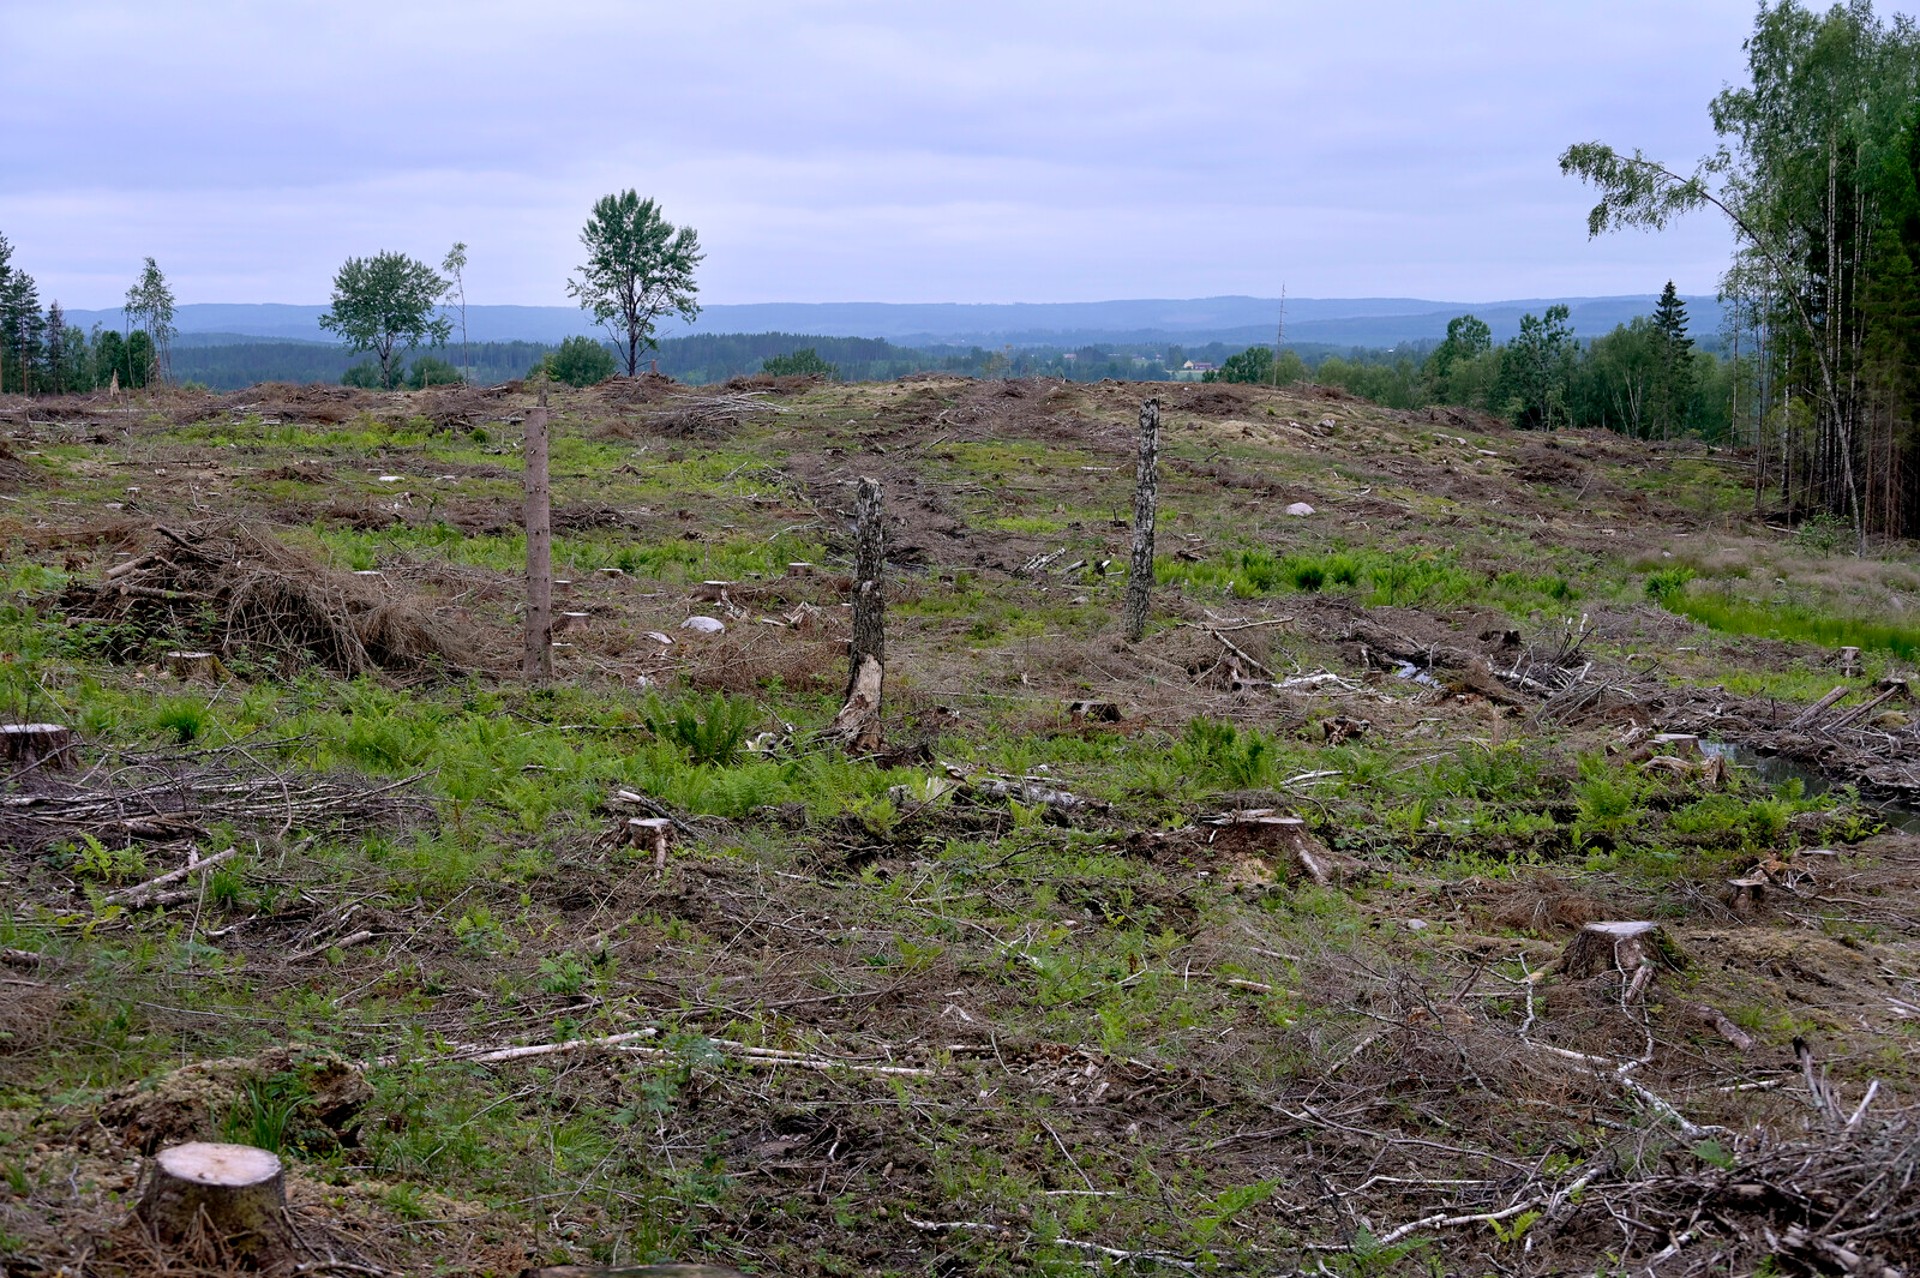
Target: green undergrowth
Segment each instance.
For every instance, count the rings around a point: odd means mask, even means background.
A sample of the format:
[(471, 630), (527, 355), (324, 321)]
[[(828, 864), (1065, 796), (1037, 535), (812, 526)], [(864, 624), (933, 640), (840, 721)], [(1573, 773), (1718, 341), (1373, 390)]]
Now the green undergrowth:
[(1556, 573), (1488, 572), (1464, 564), (1457, 552), (1414, 547), (1392, 551), (1367, 547), (1279, 554), (1258, 546), (1228, 557), (1195, 563), (1171, 558), (1156, 559), (1156, 578), (1160, 583), (1224, 592), (1243, 599), (1278, 593), (1332, 591), (1350, 593), (1369, 606), (1399, 605), (1456, 606), (1467, 603), (1497, 602), (1519, 610), (1565, 606), (1579, 598), (1579, 592), (1567, 577)]
[(1724, 591), (1688, 590), (1687, 577), (1669, 573), (1648, 578), (1648, 594), (1665, 608), (1719, 632), (1814, 644), (1828, 649), (1849, 646), (1889, 653), (1904, 661), (1920, 661), (1920, 626), (1905, 622), (1853, 616), (1798, 601), (1757, 601), (1738, 598)]

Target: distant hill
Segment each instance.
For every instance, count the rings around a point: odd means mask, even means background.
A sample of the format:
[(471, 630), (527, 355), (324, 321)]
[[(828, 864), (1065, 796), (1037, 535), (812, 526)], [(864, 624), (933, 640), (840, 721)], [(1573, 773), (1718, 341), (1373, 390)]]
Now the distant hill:
[[(1201, 299), (1009, 304), (769, 303), (704, 307), (697, 325), (662, 324), (661, 335), (782, 332), (873, 338), (914, 346), (1072, 346), (1121, 343), (1272, 342), (1281, 307), (1280, 300), (1232, 296)], [(1589, 339), (1652, 309), (1654, 294), (1594, 298), (1534, 299), (1473, 303), (1401, 298), (1326, 299), (1290, 298), (1284, 302), (1288, 342), (1377, 347), (1441, 338), (1449, 318), (1471, 312), (1489, 324), (1497, 341), (1515, 335), (1521, 317), (1562, 301), (1570, 307), (1576, 332)], [(184, 340), (264, 338), (332, 343), (332, 336), (317, 326), (322, 306), (199, 303), (180, 306), (175, 319)], [(470, 340), (556, 342), (569, 335), (600, 333), (585, 312), (570, 307), (470, 306), (467, 313)], [(1717, 332), (1721, 307), (1712, 297), (1686, 297), (1693, 332), (1700, 338)], [(119, 310), (67, 312), (74, 324), (121, 327)]]

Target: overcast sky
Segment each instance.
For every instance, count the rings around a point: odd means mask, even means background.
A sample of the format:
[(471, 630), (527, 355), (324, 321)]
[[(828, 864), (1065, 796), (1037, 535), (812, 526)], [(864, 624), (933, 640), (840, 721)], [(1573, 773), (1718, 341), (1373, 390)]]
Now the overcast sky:
[(0, 229), (47, 298), (78, 308), (116, 306), (145, 254), (156, 256), (181, 302), (323, 302), (344, 258), (395, 248), (437, 263), (456, 238), (470, 244), (469, 299), (477, 303), (563, 304), (582, 223), (597, 196), (632, 186), (700, 233), (702, 301), (1053, 301), (1218, 295), (1411, 296), (1453, 300), (1655, 292), (1669, 276), (1686, 292), (1712, 292), (1729, 246), (1724, 228), (1702, 214), (1663, 234), (1585, 238), (1586, 191), (1554, 163), (1565, 144), (1595, 137), (1686, 164), (1713, 146), (1706, 103), (1742, 75), (1749, 0), (1376, 0), (1360, 3), (842, 3), (436, 2), (0, 0)]

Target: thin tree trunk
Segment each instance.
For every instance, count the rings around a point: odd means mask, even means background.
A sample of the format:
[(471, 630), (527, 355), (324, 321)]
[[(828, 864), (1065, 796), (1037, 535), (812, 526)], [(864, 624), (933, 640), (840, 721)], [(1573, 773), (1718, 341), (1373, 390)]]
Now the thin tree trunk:
[(552, 678), (552, 615), (551, 611), (552, 577), (550, 493), (549, 481), (549, 418), (545, 380), (541, 382), (538, 406), (527, 415), (525, 438), (525, 530), (528, 586), (523, 677), (542, 683)]
[(1150, 398), (1142, 404), (1140, 415), (1140, 435), (1134, 499), (1132, 549), (1125, 603), (1125, 636), (1128, 642), (1138, 642), (1144, 635), (1154, 581), (1154, 535), (1157, 512), (1157, 460), (1160, 404), (1157, 398)]
[(878, 480), (865, 476), (858, 483), (855, 510), (855, 581), (852, 604), (852, 634), (848, 646), (849, 672), (843, 705), (827, 732), (845, 741), (850, 750), (868, 754), (881, 746), (881, 713), (884, 687), (885, 635), (884, 559), (885, 555), (884, 492)]

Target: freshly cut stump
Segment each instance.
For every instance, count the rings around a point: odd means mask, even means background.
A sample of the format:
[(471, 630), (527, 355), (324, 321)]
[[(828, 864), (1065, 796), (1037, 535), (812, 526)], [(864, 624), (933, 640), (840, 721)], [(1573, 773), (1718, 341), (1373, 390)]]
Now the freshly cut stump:
[(62, 770), (68, 765), (73, 741), (72, 730), (62, 724), (0, 724), (0, 757), (16, 771), (38, 766), (47, 770)]
[(252, 1146), (194, 1141), (164, 1149), (154, 1156), (137, 1215), (162, 1245), (207, 1250), (222, 1263), (267, 1267), (290, 1256), (292, 1238), (286, 1215), (284, 1171), (278, 1156)]
[(1647, 921), (1599, 921), (1586, 924), (1568, 946), (1562, 958), (1562, 972), (1575, 979), (1616, 971), (1637, 975), (1658, 967), (1677, 969), (1683, 965), (1684, 958), (1660, 925)]

